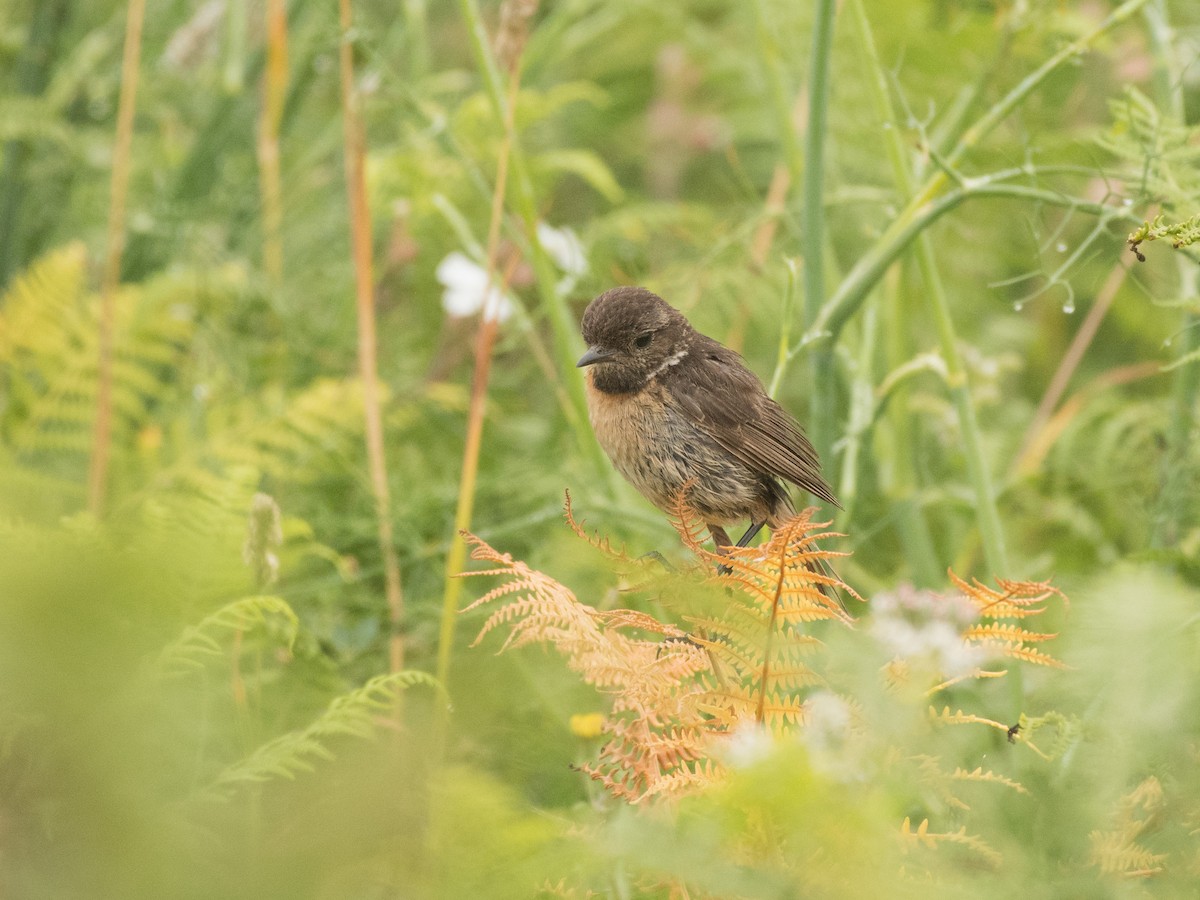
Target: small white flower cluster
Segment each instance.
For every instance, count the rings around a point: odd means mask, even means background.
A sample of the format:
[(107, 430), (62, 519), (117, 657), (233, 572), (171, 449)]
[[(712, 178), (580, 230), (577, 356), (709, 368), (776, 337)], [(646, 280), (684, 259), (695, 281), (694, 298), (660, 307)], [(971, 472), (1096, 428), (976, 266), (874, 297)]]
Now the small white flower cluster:
[(750, 769), (762, 763), (781, 748), (794, 743), (805, 748), (808, 761), (814, 770), (834, 779), (845, 782), (862, 780), (867, 774), (861, 756), (861, 742), (855, 742), (853, 732), (854, 721), (852, 709), (845, 699), (828, 690), (812, 692), (804, 701), (804, 726), (794, 730), (790, 736), (781, 739), (772, 735), (769, 729), (758, 723), (747, 721), (738, 726), (716, 749), (721, 761), (731, 769)]
[(775, 741), (767, 729), (759, 723), (747, 720), (741, 723), (729, 734), (728, 738), (716, 746), (723, 763), (734, 769), (745, 769), (750, 768), (768, 758), (775, 748)]
[(507, 295), (502, 293), (494, 283), (490, 285), (486, 270), (458, 250), (446, 255), (436, 269), (436, 278), (444, 287), (442, 302), (445, 312), (451, 316), (463, 318), (482, 312), (485, 320), (507, 321), (513, 310), (513, 302)]
[[(504, 322), (513, 314), (515, 301), (507, 293), (502, 293), (494, 282), (490, 284), (486, 269), (461, 251), (453, 251), (438, 264), (435, 277), (444, 287), (442, 302), (445, 312), (450, 316), (464, 318), (481, 312), (486, 321)], [(573, 289), (579, 278), (587, 272), (587, 263), (582, 244), (574, 231), (568, 228), (557, 229), (540, 222), (537, 227), (538, 240), (563, 274), (556, 288), (563, 294)]]
[(970, 645), (962, 638), (962, 630), (978, 621), (977, 610), (966, 598), (941, 595), (927, 590), (919, 590), (909, 585), (902, 585), (895, 590), (872, 597), (871, 635), (897, 656), (912, 661), (924, 661), (944, 676), (952, 678), (967, 674), (980, 666), (987, 655), (982, 648)]

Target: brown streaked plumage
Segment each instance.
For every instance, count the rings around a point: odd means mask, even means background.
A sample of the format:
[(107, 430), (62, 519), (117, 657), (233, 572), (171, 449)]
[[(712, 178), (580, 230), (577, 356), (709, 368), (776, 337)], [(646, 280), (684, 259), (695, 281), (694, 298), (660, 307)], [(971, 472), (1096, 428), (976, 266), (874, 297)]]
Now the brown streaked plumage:
[(719, 547), (731, 545), (723, 526), (748, 519), (751, 525), (737, 545), (745, 546), (765, 523), (775, 528), (795, 511), (782, 479), (795, 484), (828, 503), (838, 505), (831, 489), (821, 476), (818, 455), (796, 421), (772, 399), (738, 354), (693, 329), (685, 317), (655, 294), (641, 287), (618, 287), (599, 295), (585, 309), (581, 331), (590, 348), (576, 365), (587, 368), (587, 395), (590, 417), (596, 437), (620, 473), (657, 507), (669, 512), (680, 491), (688, 484), (688, 503), (702, 516)]

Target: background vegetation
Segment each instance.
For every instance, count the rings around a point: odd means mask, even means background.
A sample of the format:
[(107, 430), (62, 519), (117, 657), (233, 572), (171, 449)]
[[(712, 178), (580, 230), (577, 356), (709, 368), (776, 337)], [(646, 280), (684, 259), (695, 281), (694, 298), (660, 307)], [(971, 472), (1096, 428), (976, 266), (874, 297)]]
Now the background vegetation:
[[(1200, 451), (1195, 440), (1200, 338), (1194, 215), (1200, 211), (1200, 9), (1186, 0), (991, 3), (566, 0), (550, 3), (210, 0), (203, 2), (16, 0), (0, 7), (0, 880), (10, 896), (533, 896), (537, 891), (614, 896), (1192, 896), (1200, 875)], [(644, 283), (684, 311), (699, 329), (735, 347), (809, 429), (840, 499), (838, 573), (864, 597), (855, 630), (827, 631), (822, 675), (863, 726), (845, 734), (826, 719), (737, 739), (723, 779), (673, 803), (617, 801), (574, 767), (592, 761), (605, 700), (553, 656), (528, 649), (496, 656), (497, 635), (469, 650), (487, 610), (458, 615), (485, 583), (448, 578), (465, 568), (464, 527), (603, 610), (628, 605), (680, 620), (688, 591), (624, 592), (612, 565), (561, 522), (564, 488), (581, 518), (635, 556), (655, 548), (682, 567), (692, 558), (673, 527), (615, 477), (582, 416), (576, 321), (589, 297), (616, 283)], [(963, 577), (1051, 580), (1071, 601), (1047, 606), (1048, 652), (1068, 665), (955, 685), (945, 703), (994, 721), (1043, 727), (1039, 756), (993, 728), (939, 727), (922, 692), (955, 667), (943, 642), (950, 568)], [(1162, 214), (1158, 228), (1130, 253), (1127, 235)]]

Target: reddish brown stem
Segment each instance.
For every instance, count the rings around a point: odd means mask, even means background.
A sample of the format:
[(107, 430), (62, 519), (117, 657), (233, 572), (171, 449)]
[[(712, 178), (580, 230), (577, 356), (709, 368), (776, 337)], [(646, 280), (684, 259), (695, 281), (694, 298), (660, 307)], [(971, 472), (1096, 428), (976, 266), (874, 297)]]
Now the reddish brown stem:
[(358, 362), (363, 391), (366, 445), (371, 485), (375, 500), (378, 537), (384, 568), (386, 596), (392, 633), (389, 643), (389, 669), (394, 672), (403, 668), (404, 647), (400, 629), (403, 617), (403, 597), (399, 564), (394, 545), (390, 498), (383, 438), (382, 412), (377, 373), (377, 349), (371, 231), (365, 181), (365, 143), (357, 93), (354, 88), (352, 48), (349, 37), (352, 21), (351, 0), (338, 0), (342, 35), (339, 52), (343, 114), (345, 167), (350, 213), (352, 246), (356, 280), (356, 304), (358, 331)]
[(125, 239), (124, 223), (128, 186), (133, 125), (139, 75), (141, 42), (146, 0), (130, 0), (128, 8), (118, 109), (118, 117), (110, 189), (110, 204), (107, 231), (107, 249), (103, 274), (99, 320), (99, 347), (97, 401), (88, 478), (88, 503), (90, 511), (98, 517), (104, 511), (111, 453), (113, 374), (115, 351), (116, 298)]

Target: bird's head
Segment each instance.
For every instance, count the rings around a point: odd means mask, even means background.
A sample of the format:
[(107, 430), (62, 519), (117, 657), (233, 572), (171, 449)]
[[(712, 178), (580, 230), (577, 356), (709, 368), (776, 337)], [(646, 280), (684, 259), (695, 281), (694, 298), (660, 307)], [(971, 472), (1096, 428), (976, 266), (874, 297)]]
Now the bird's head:
[(593, 382), (600, 390), (612, 393), (625, 393), (638, 390), (652, 378), (681, 361), (686, 355), (692, 330), (686, 318), (654, 293), (639, 287), (618, 287), (602, 293), (588, 304), (582, 319), (582, 334), (590, 349), (577, 362), (577, 367), (595, 366)]

